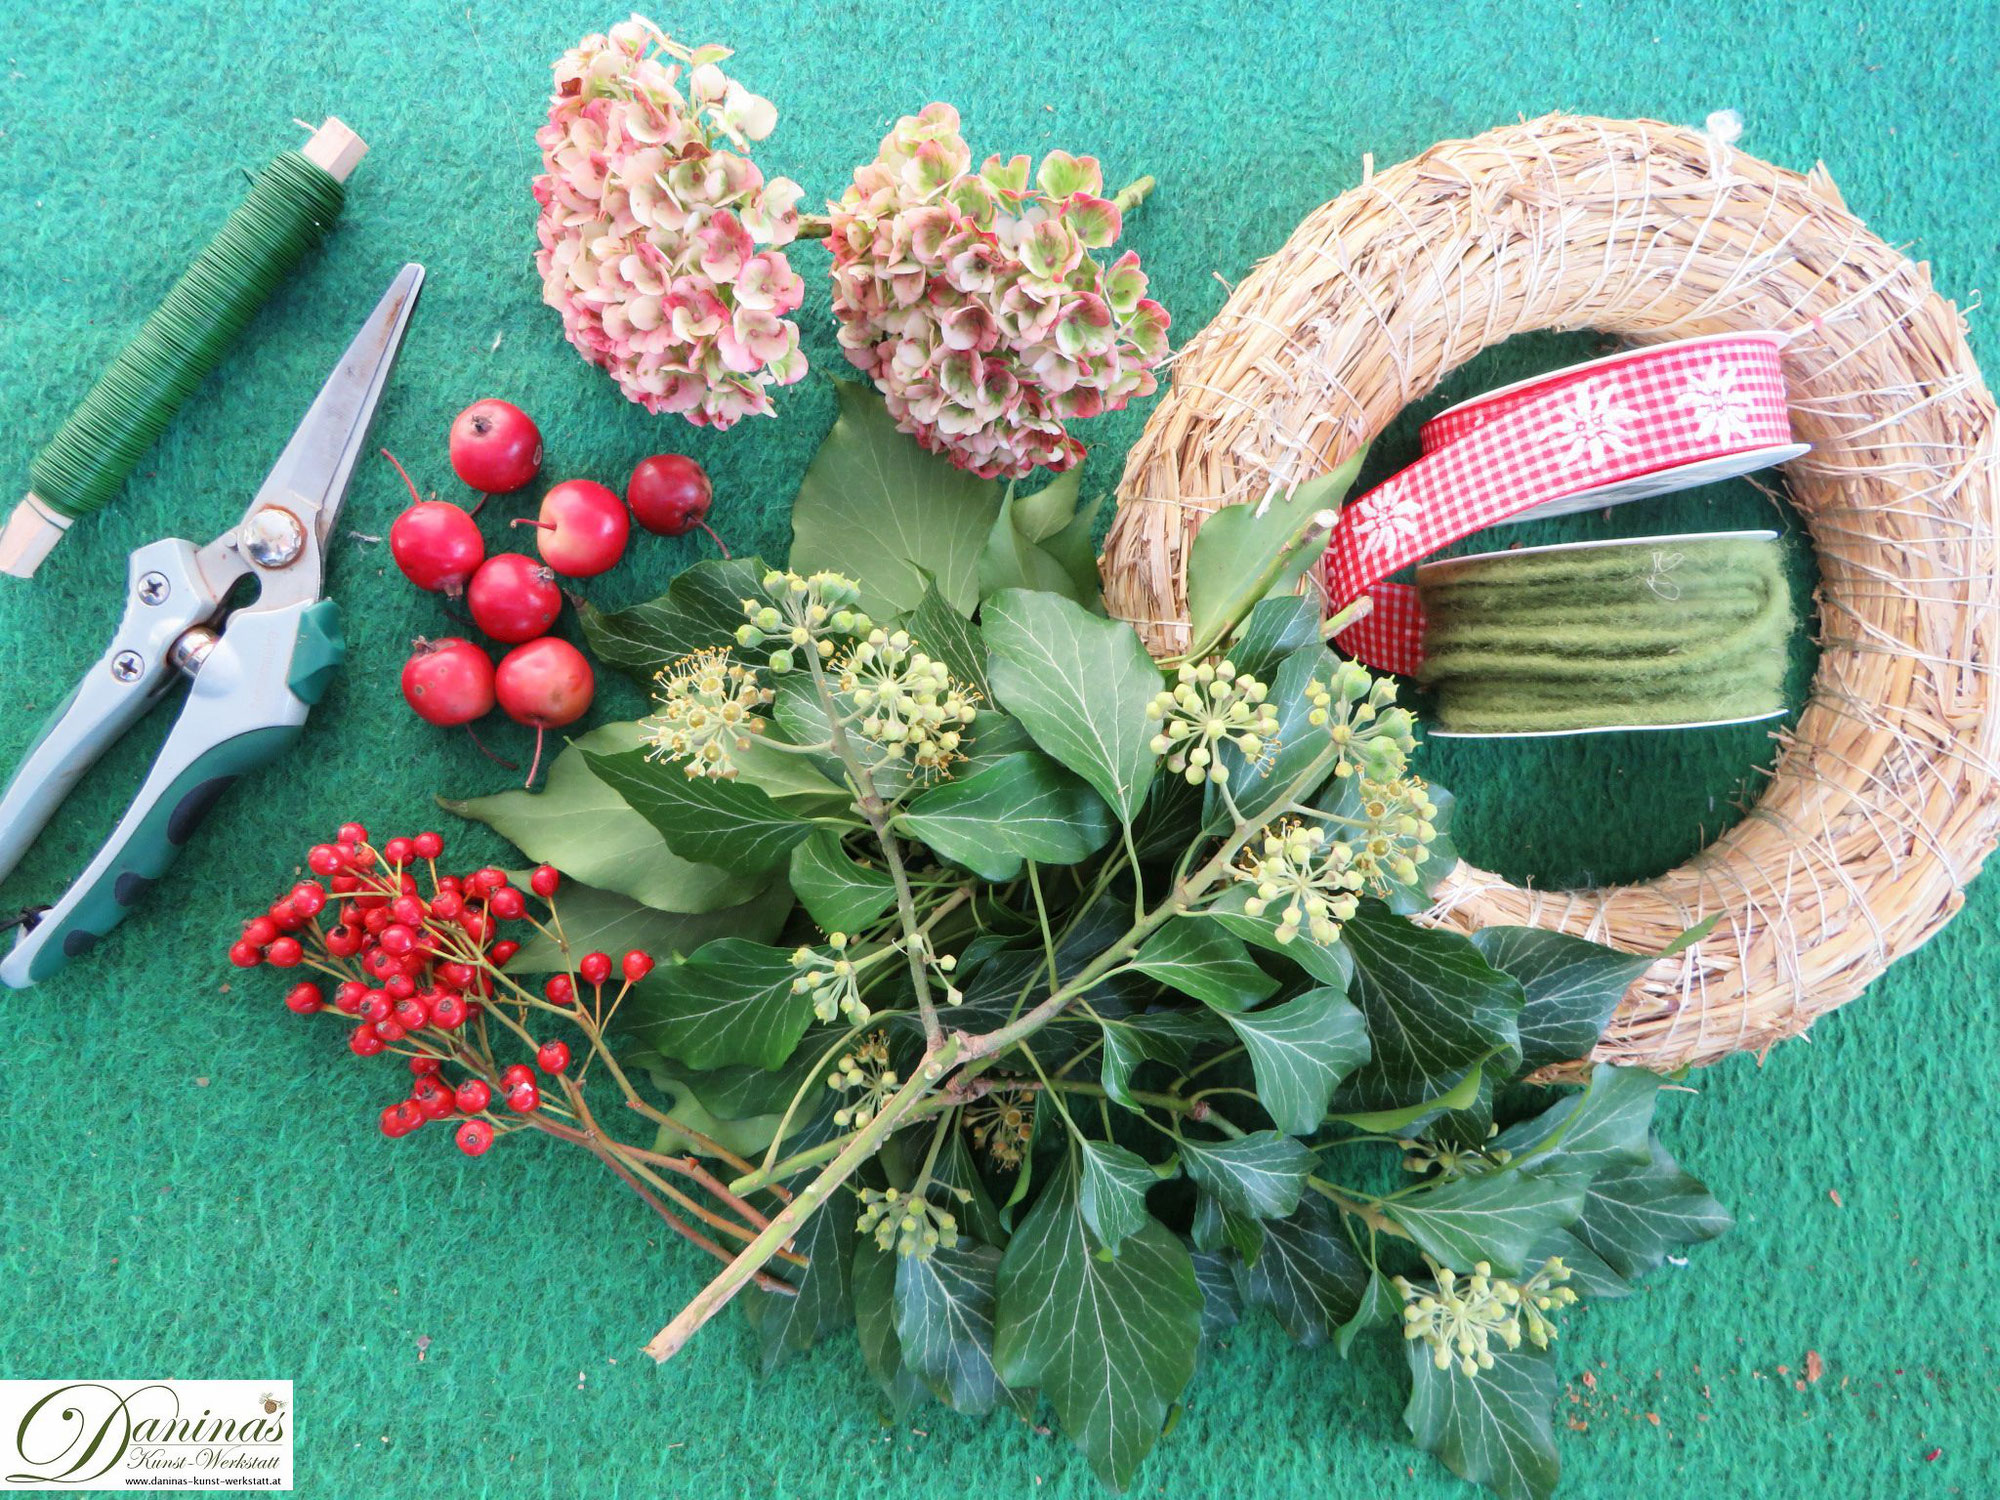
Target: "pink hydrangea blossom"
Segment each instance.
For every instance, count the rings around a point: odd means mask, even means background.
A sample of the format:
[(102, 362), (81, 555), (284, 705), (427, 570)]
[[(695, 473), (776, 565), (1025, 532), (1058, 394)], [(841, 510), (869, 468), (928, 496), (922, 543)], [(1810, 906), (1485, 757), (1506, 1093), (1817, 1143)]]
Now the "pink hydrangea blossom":
[(772, 414), (770, 388), (795, 383), (807, 372), (796, 325), (785, 317), (800, 306), (805, 288), (781, 249), (797, 235), (800, 186), (782, 177), (767, 179), (744, 152), (776, 123), (774, 107), (721, 73), (725, 47), (681, 48), (643, 18), (586, 38), (557, 61), (548, 122), (537, 133), (545, 170), (534, 182), (544, 300), (561, 313), (566, 336), (585, 358), (609, 371), (627, 397), (654, 412), (679, 412), (696, 425), (726, 428), (745, 416)]
[(1022, 478), (1039, 465), (1060, 471), (1075, 464), (1085, 450), (1067, 431), (1065, 421), (1115, 410), (1157, 388), (1153, 369), (1167, 353), (1168, 314), (1145, 294), (1148, 280), (1130, 251), (1105, 267), (1091, 253), (1111, 248), (1122, 229), (1119, 209), (1103, 196), (1098, 162), (1056, 151), (1045, 157), (1031, 187), (1028, 157), (990, 158), (974, 173), (955, 109), (937, 102), (898, 123), (831, 211), (834, 296), (840, 341), (850, 361), (871, 377), (902, 429), (958, 466), (988, 477)]

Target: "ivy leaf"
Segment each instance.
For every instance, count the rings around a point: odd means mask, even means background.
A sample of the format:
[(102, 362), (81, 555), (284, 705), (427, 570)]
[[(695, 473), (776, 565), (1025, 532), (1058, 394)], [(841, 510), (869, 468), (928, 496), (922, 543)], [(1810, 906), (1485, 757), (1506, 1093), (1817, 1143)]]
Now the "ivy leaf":
[(1304, 1347), (1318, 1347), (1355, 1315), (1367, 1286), (1370, 1269), (1357, 1256), (1324, 1200), (1311, 1196), (1290, 1217), (1265, 1223), (1265, 1247), (1255, 1262), (1238, 1273), (1246, 1303), (1268, 1307), (1291, 1338)]
[(991, 881), (1006, 881), (1020, 874), (1025, 860), (1057, 865), (1074, 864), (1088, 857), (1110, 839), (1113, 826), (1103, 802), (1084, 782), (1041, 754), (1028, 751), (1006, 758), (966, 779), (945, 781), (918, 795), (897, 819), (897, 826), (942, 856)]
[[(584, 953), (598, 951), (615, 954), (639, 948), (663, 963), (671, 956), (688, 954), (717, 937), (734, 935), (765, 943), (777, 936), (792, 908), (791, 892), (780, 882), (740, 905), (700, 914), (664, 913), (620, 895), (570, 880), (562, 885), (559, 898), (566, 952), (549, 931), (535, 931), (506, 966), (510, 975), (533, 975), (567, 969)], [(524, 874), (515, 883), (525, 889), (528, 880)]]
[(1305, 801), (1318, 789), (1316, 784), (1294, 788), (1292, 784), (1330, 744), (1328, 733), (1309, 724), (1313, 708), (1306, 690), (1312, 680), (1327, 682), (1336, 665), (1331, 653), (1317, 642), (1284, 658), (1269, 682), (1267, 702), (1277, 711), (1278, 726), (1268, 760), (1250, 761), (1235, 745), (1224, 745), (1219, 760), (1229, 773), (1228, 792), (1236, 807), (1233, 813), (1221, 784), (1208, 784), (1204, 813), (1210, 828), (1227, 828), (1237, 816), (1254, 824), (1287, 799)]
[(1532, 1174), (1514, 1170), (1498, 1170), (1484, 1174), (1446, 1180), (1384, 1207), (1420, 1247), (1441, 1263), (1463, 1272), (1479, 1261), (1490, 1261), (1502, 1275), (1518, 1274), (1536, 1243), (1548, 1230), (1573, 1223), (1583, 1206), (1588, 1172)]
[(1303, 931), (1286, 944), (1277, 941), (1278, 915), (1271, 911), (1253, 918), (1242, 909), (1252, 890), (1245, 883), (1230, 886), (1200, 913), (1240, 938), (1288, 960), (1319, 983), (1346, 993), (1354, 971), (1352, 956), (1343, 944), (1321, 945)]
[(951, 1247), (940, 1246), (925, 1257), (899, 1255), (895, 1275), (896, 1330), (903, 1361), (952, 1409), (970, 1415), (985, 1415), (1004, 1400), (1019, 1406), (1033, 1398), (1011, 1392), (994, 1371), (993, 1352), (995, 1277), (1003, 1255), (991, 1246), (967, 1240)]
[(960, 779), (967, 779), (1014, 754), (1034, 750), (1035, 742), (1017, 721), (998, 711), (981, 709), (963, 733), (961, 746), (965, 759), (953, 769)]
[(1403, 1418), (1418, 1445), (1434, 1454), (1459, 1477), (1488, 1486), (1501, 1500), (1549, 1500), (1560, 1472), (1551, 1416), (1557, 1385), (1553, 1356), (1541, 1350), (1495, 1351), (1493, 1368), (1465, 1377), (1454, 1362), (1444, 1370), (1436, 1369), (1428, 1344), (1410, 1340), (1406, 1349), (1414, 1386)]
[(1033, 589), (1061, 595), (1082, 604), (1088, 602), (1065, 565), (1024, 532), (1011, 491), (993, 524), (978, 563), (978, 588), (982, 600), (1007, 589)]
[(1666, 1256), (1686, 1246), (1716, 1238), (1732, 1225), (1733, 1219), (1697, 1179), (1686, 1173), (1654, 1138), (1646, 1163), (1610, 1167), (1591, 1181), (1583, 1200), (1581, 1215), (1571, 1227), (1573, 1234), (1619, 1276), (1631, 1278), (1657, 1266)]
[(1106, 496), (1101, 494), (1077, 510), (1072, 520), (1054, 535), (1040, 540), (1040, 548), (1064, 567), (1074, 585), (1071, 596), (1080, 599), (1092, 613), (1103, 614), (1096, 541), (1096, 519), (1105, 502)]
[(1240, 1319), (1242, 1303), (1241, 1293), (1227, 1259), (1220, 1251), (1191, 1250), (1191, 1259), (1203, 1300), (1200, 1331), (1203, 1339), (1214, 1337), (1234, 1326)]
[(1110, 1100), (1136, 1112), (1142, 1108), (1130, 1095), (1130, 1080), (1139, 1063), (1150, 1060), (1184, 1068), (1198, 1045), (1216, 1037), (1222, 1029), (1208, 1012), (1157, 1010), (1117, 1019), (1107, 1019), (1102, 1027), (1103, 1049), (1099, 1080)]
[(986, 673), (986, 652), (982, 638), (967, 618), (946, 602), (938, 590), (934, 579), (926, 575), (924, 592), (908, 618), (906, 627), (914, 642), (935, 659), (943, 662), (954, 678), (978, 692), (982, 698), (991, 699), (991, 690)]
[(1053, 478), (1041, 489), (1028, 496), (1011, 495), (1014, 522), (1024, 537), (1033, 542), (1042, 543), (1066, 529), (1076, 517), (1080, 498), (1081, 469), (1072, 468)]
[(1360, 1333), (1379, 1328), (1401, 1326), (1404, 1301), (1388, 1279), (1377, 1269), (1371, 1269), (1357, 1308), (1353, 1315), (1334, 1332), (1337, 1352), (1344, 1358), (1348, 1357), (1354, 1340)]
[(952, 1131), (932, 1167), (933, 1182), (955, 1195), (964, 1194), (953, 1210), (963, 1230), (982, 1243), (1004, 1249), (1008, 1234), (977, 1167), (962, 1131)]
[(804, 1268), (775, 1260), (769, 1269), (797, 1288), (797, 1296), (789, 1297), (750, 1287), (745, 1294), (745, 1312), (761, 1339), (763, 1372), (769, 1374), (793, 1354), (806, 1350), (824, 1336), (848, 1325), (855, 1317), (850, 1288), (850, 1269), (854, 1253), (854, 1215), (833, 1212), (812, 1214), (798, 1231), (792, 1247), (810, 1263)]
[(764, 883), (748, 874), (688, 861), (670, 850), (656, 829), (633, 813), (619, 792), (598, 778), (587, 762), (588, 755), (633, 751), (645, 741), (645, 733), (637, 723), (613, 723), (578, 737), (555, 758), (541, 792), (517, 790), (466, 800), (437, 799), (445, 810), (487, 825), (537, 863), (548, 862), (576, 881), (626, 895), (658, 910), (699, 913), (736, 905), (754, 896)]
[(893, 879), (884, 871), (857, 862), (846, 853), (839, 835), (831, 829), (818, 829), (791, 850), (788, 884), (815, 923), (825, 932), (857, 933), (871, 924), (895, 903)]
[(1110, 1142), (1079, 1138), (1081, 1165), (1078, 1188), (1079, 1211), (1093, 1236), (1104, 1249), (1115, 1254), (1121, 1242), (1147, 1223), (1146, 1192), (1160, 1179), (1150, 1164), (1129, 1149)]
[(1282, 581), (1289, 563), (1318, 556), (1334, 516), (1328, 509), (1351, 485), (1366, 451), (1365, 447), (1332, 472), (1298, 487), (1291, 496), (1272, 495), (1261, 505), (1251, 503), (1229, 506), (1212, 515), (1201, 527), (1189, 550), (1186, 572), (1192, 655), (1207, 654), (1254, 605)]
[(1264, 1223), (1256, 1217), (1227, 1208), (1211, 1192), (1199, 1191), (1190, 1231), (1193, 1243), (1200, 1251), (1215, 1252), (1225, 1248), (1233, 1251), (1243, 1266), (1253, 1266), (1261, 1254), (1265, 1241)]
[(1228, 656), (1239, 671), (1267, 682), (1282, 660), (1321, 641), (1322, 605), (1316, 594), (1269, 598), (1256, 605), (1247, 618), (1237, 639), (1229, 647)]
[(789, 1059), (814, 1017), (811, 996), (792, 992), (795, 970), (790, 952), (737, 938), (726, 938), (707, 943), (681, 964), (662, 965), (630, 992), (619, 1014), (621, 1028), (665, 1057), (699, 1070), (737, 1063), (775, 1070)]
[(858, 1338), (864, 1358), (899, 1421), (929, 1394), (924, 1382), (904, 1362), (896, 1329), (897, 1309), (895, 1295), (898, 1256), (881, 1250), (869, 1237), (858, 1237), (855, 1247), (850, 1282)]
[(1275, 992), (1279, 985), (1257, 965), (1241, 942), (1219, 925), (1201, 918), (1178, 917), (1169, 920), (1148, 939), (1132, 962), (1132, 967), (1169, 986), (1226, 1013), (1240, 1011), (1257, 1004)]
[(697, 651), (733, 644), (735, 631), (744, 623), (743, 599), (762, 596), (761, 579), (769, 569), (757, 558), (698, 561), (677, 575), (664, 594), (649, 602), (616, 612), (604, 612), (584, 601), (578, 601), (579, 616), (590, 651), (599, 661), (631, 673), (647, 688), (660, 668)]
[(1009, 1386), (1043, 1388), (1062, 1426), (1106, 1484), (1123, 1489), (1160, 1435), (1170, 1407), (1179, 1398), (1194, 1371), (1204, 1303), (1188, 1250), (1173, 1234), (1151, 1217), (1123, 1241), (1118, 1256), (1102, 1258), (1078, 1207), (1075, 1172), (1066, 1165), (1042, 1192), (1003, 1256), (998, 1276), (994, 1363)]
[(1466, 937), (1442, 930), (1421, 927), (1387, 912), (1378, 902), (1363, 902), (1355, 917), (1344, 926), (1342, 940), (1357, 966), (1351, 995), (1365, 1014), (1372, 1045), (1372, 1060), (1345, 1083), (1335, 1107), (1346, 1113), (1396, 1110), (1445, 1097), (1488, 1058), (1501, 1060), (1491, 1071), (1505, 1077), (1518, 1055), (1517, 1017), (1524, 999), (1519, 982), (1491, 967)]
[(1537, 1116), (1517, 1122), (1491, 1142), (1512, 1152), (1522, 1169), (1534, 1172), (1595, 1172), (1612, 1165), (1641, 1164), (1651, 1160), (1649, 1138), (1661, 1079), (1646, 1069), (1595, 1065), (1586, 1090), (1564, 1097)]
[(1310, 1133), (1323, 1122), (1332, 1093), (1340, 1081), (1370, 1058), (1370, 1045), (1363, 1016), (1337, 989), (1321, 987), (1269, 1009), (1223, 1015), (1249, 1054), (1260, 1102), (1280, 1130), (1295, 1136)]
[(1259, 1131), (1240, 1138), (1217, 1142), (1181, 1141), (1180, 1152), (1183, 1165), (1190, 1179), (1213, 1195), (1223, 1208), (1254, 1219), (1279, 1219), (1296, 1211), (1308, 1177), (1318, 1168), (1318, 1158), (1299, 1141), (1273, 1131)]
[(1525, 1263), (1538, 1266), (1553, 1257), (1560, 1257), (1571, 1273), (1568, 1284), (1584, 1300), (1614, 1300), (1631, 1294), (1631, 1284), (1614, 1270), (1595, 1252), (1578, 1239), (1570, 1227), (1552, 1230), (1538, 1242)]
[(916, 608), (930, 578), (947, 604), (968, 616), (978, 604), (978, 562), (1002, 500), (1001, 486), (955, 467), (900, 431), (874, 390), (857, 382), (835, 381), (840, 415), (809, 466), (794, 503), (790, 568), (803, 574), (826, 569), (849, 576), (860, 585), (862, 608), (885, 619)]
[(722, 865), (741, 872), (761, 874), (776, 869), (812, 830), (811, 825), (785, 812), (768, 794), (753, 786), (706, 777), (689, 778), (676, 767), (649, 762), (641, 749), (608, 755), (584, 752), (590, 770), (658, 831), (674, 852), (686, 858)]
[[(1331, 1113), (1327, 1118), (1373, 1134), (1394, 1134), (1441, 1114), (1449, 1118), (1453, 1112), (1475, 1110), (1482, 1099), (1490, 1113), (1492, 1092), (1481, 1067), (1476, 1067), (1446, 1094), (1397, 1109), (1369, 1112)], [(1478, 1138), (1482, 1142), (1486, 1136), (1482, 1129)]]
[(1128, 825), (1145, 799), (1158, 761), (1150, 747), (1154, 729), (1145, 708), (1162, 689), (1162, 677), (1131, 626), (1094, 617), (1072, 601), (1048, 593), (1008, 590), (987, 601), (982, 613), (983, 632), (993, 657), (988, 674), (1001, 706), (1016, 717), (1046, 752), (1090, 783), (1120, 819)]
[(1588, 1056), (1629, 986), (1653, 963), (1652, 956), (1627, 953), (1562, 933), (1535, 928), (1498, 926), (1479, 929), (1470, 939), (1491, 966), (1519, 980), (1527, 997), (1519, 1018), (1522, 1069), (1528, 1070)]

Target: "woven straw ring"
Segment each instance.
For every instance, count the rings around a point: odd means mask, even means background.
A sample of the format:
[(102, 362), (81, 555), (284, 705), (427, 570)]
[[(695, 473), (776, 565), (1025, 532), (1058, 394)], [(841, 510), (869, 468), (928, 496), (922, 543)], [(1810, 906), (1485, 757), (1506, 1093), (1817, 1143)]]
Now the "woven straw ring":
[(1742, 329), (1780, 330), (1795, 433), (1813, 452), (1787, 467), (1788, 489), (1818, 551), (1822, 653), (1810, 697), (1756, 809), (1687, 864), (1645, 884), (1576, 892), (1532, 892), (1463, 863), (1443, 882), (1431, 920), (1461, 930), (1506, 923), (1562, 930), (1635, 951), (1655, 951), (1714, 913), (1715, 931), (1638, 979), (1593, 1056), (1665, 1070), (1765, 1048), (1844, 1002), (1953, 915), (2000, 829), (1993, 672), (2000, 652), (2000, 572), (1995, 568), (2000, 459), (1995, 407), (1965, 343), (1961, 315), (1931, 289), (1927, 270), (1885, 244), (1847, 210), (1822, 166), (1805, 177), (1734, 151), (1707, 135), (1654, 122), (1551, 116), (1434, 147), (1315, 210), (1177, 357), (1173, 384), (1129, 457), (1102, 565), (1108, 604), (1163, 655), (1186, 646), (1186, 545), (1207, 514), (1324, 473), (1478, 352), (1524, 330), (1595, 328), (1641, 343)]

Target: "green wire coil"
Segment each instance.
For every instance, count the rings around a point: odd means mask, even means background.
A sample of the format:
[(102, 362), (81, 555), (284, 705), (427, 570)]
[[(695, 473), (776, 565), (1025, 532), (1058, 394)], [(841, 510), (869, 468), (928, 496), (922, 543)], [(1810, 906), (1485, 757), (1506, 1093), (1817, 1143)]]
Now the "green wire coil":
[(1787, 654), (1795, 613), (1778, 542), (1756, 535), (1654, 539), (1636, 543), (1503, 553), (1427, 565), (1417, 575), (1426, 618), (1425, 658), (1417, 680), (1436, 694), (1433, 718), (1440, 731), (1463, 734), (1563, 733), (1618, 727), (1662, 727), (1755, 718), (1782, 711)]
[(257, 174), (249, 193), (30, 466), (31, 489), (49, 508), (73, 519), (95, 512), (111, 499), (187, 397), (216, 366), (268, 297), (333, 224), (344, 204), (344, 185), (297, 152), (286, 152)]

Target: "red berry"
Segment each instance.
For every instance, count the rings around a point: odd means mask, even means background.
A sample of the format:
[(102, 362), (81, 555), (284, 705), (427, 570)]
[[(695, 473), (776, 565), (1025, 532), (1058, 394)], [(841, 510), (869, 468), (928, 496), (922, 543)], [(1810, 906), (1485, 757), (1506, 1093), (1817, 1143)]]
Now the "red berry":
[(502, 642), (519, 643), (545, 634), (560, 612), (563, 596), (549, 568), (523, 555), (511, 552), (492, 555), (483, 563), (467, 585), (466, 604), (475, 624), (486, 634)]
[(476, 976), (475, 972), (469, 965), (455, 961), (438, 964), (434, 976), (439, 984), (458, 990), (462, 990), (473, 985)]
[(474, 519), (459, 506), (443, 501), (421, 501), (408, 507), (392, 525), (389, 538), (392, 554), (401, 571), (422, 590), (458, 595), (485, 557), (485, 542)]
[(306, 1015), (315, 1013), (323, 1008), (324, 1002), (322, 991), (318, 985), (310, 982), (302, 982), (295, 985), (288, 991), (285, 1002), (288, 1009), (297, 1014)]
[(469, 1156), (477, 1157), (484, 1154), (493, 1143), (494, 1133), (491, 1124), (483, 1120), (473, 1119), (464, 1121), (456, 1131), (455, 1140), (460, 1150)]
[(407, 1134), (421, 1127), (427, 1117), (414, 1100), (406, 1099), (391, 1107), (402, 1127), (400, 1134)]
[(366, 933), (379, 941), (382, 934), (396, 923), (393, 915), (383, 904), (371, 907), (361, 913), (361, 925)]
[(360, 951), (363, 935), (358, 928), (344, 923), (337, 925), (328, 932), (325, 941), (329, 955), (339, 958), (348, 958)]
[(523, 1114), (532, 1112), (538, 1108), (540, 1103), (539, 1087), (531, 1079), (508, 1089), (505, 1103), (510, 1111)]
[(692, 459), (680, 454), (660, 454), (643, 459), (635, 468), (627, 484), (626, 499), (636, 520), (648, 531), (670, 537), (683, 536), (706, 519), (712, 500), (712, 484), (704, 469)]
[(574, 646), (556, 637), (544, 637), (512, 649), (502, 660), (495, 673), (494, 690), (499, 705), (514, 721), (541, 729), (561, 727), (575, 721), (588, 710), (594, 695), (594, 675), (588, 662)]
[(533, 893), (545, 900), (555, 895), (560, 883), (560, 873), (553, 865), (543, 864), (536, 867), (530, 876), (530, 883)]
[(449, 435), (449, 460), (456, 475), (471, 488), (489, 494), (507, 493), (522, 488), (537, 475), (543, 459), (543, 441), (535, 423), (518, 407), (497, 398), (485, 398), (470, 405), (452, 422)]
[(392, 1001), (408, 998), (417, 992), (414, 980), (407, 974), (400, 973), (389, 976), (383, 983), (383, 988)]
[(243, 940), (260, 947), (274, 941), (280, 935), (277, 923), (268, 916), (260, 916), (246, 921), (243, 926)]
[(355, 821), (341, 823), (336, 833), (336, 842), (340, 844), (359, 846), (366, 845), (369, 840), (368, 831), (365, 826)]
[(394, 1043), (406, 1040), (408, 1030), (399, 1022), (393, 1019), (385, 1019), (373, 1023), (372, 1029), (377, 1037), (385, 1043)]
[(356, 1010), (365, 1021), (374, 1022), (385, 1019), (392, 1013), (393, 1001), (383, 989), (371, 988), (362, 993)]
[(421, 926), (427, 913), (423, 902), (413, 894), (404, 894), (392, 901), (388, 909), (395, 922), (414, 929)]
[(238, 941), (231, 945), (228, 956), (231, 963), (237, 967), (248, 968), (257, 966), (262, 960), (262, 952), (256, 944), (245, 939)]
[(432, 899), (430, 906), (431, 915), (437, 920), (447, 922), (455, 920), (464, 910), (464, 900), (456, 890), (440, 890)]
[(396, 1139), (408, 1134), (411, 1127), (405, 1124), (400, 1105), (391, 1105), (383, 1109), (378, 1117), (381, 1133), (387, 1138)]
[(497, 966), (503, 966), (520, 952), (521, 945), (518, 941), (507, 939), (494, 943), (487, 951), (488, 961)]
[(333, 844), (320, 844), (312, 847), (308, 855), (308, 866), (314, 873), (324, 876), (331, 876), (340, 872), (344, 864), (340, 851)]
[(544, 496), (536, 522), (537, 532), (537, 547), (543, 560), (557, 573), (572, 577), (596, 576), (615, 566), (625, 551), (629, 537), (630, 517), (625, 505), (613, 491), (592, 481), (578, 479), (556, 485)]
[(509, 886), (494, 892), (489, 902), (489, 909), (495, 917), (505, 921), (518, 920), (525, 916), (526, 910), (525, 896), (517, 889)]
[(398, 922), (390, 922), (382, 927), (378, 939), (383, 950), (399, 958), (411, 953), (416, 948), (416, 935), (410, 927)]
[(269, 945), (265, 954), (266, 961), (276, 967), (285, 968), (293, 967), (302, 962), (304, 955), (302, 946), (296, 938), (289, 936), (281, 936)]
[(349, 1037), (349, 1048), (356, 1056), (367, 1057), (380, 1053), (384, 1048), (384, 1042), (374, 1032), (371, 1026), (365, 1023), (356, 1027)]
[(430, 1001), (430, 1017), (433, 1025), (447, 1031), (456, 1030), (465, 1024), (467, 1017), (467, 1004), (462, 995), (449, 991), (435, 992)]
[(476, 1114), (486, 1109), (491, 1100), (492, 1090), (483, 1079), (469, 1078), (460, 1083), (455, 1092), (456, 1107), (465, 1114)]
[(486, 866), (477, 870), (465, 880), (465, 894), (482, 898), (507, 885), (508, 881), (505, 872), (494, 866)]
[(441, 856), (443, 851), (443, 841), (438, 833), (430, 831), (417, 834), (412, 841), (413, 848), (417, 857), (427, 860), (434, 860)]
[(418, 1076), (438, 1074), (442, 1064), (442, 1058), (425, 1054), (414, 1054), (407, 1061), (411, 1073)]
[(371, 948), (362, 955), (361, 965), (365, 974), (381, 983), (386, 981), (398, 968), (398, 959), (379, 948)]
[(537, 1065), (545, 1072), (551, 1074), (561, 1074), (567, 1067), (571, 1059), (569, 1047), (561, 1040), (551, 1040), (541, 1044), (537, 1052)]
[(503, 1089), (511, 1089), (521, 1084), (534, 1084), (534, 1069), (526, 1063), (516, 1063), (508, 1066), (503, 1072), (501, 1081)]
[(368, 992), (368, 987), (359, 980), (343, 980), (336, 988), (334, 998), (335, 1007), (346, 1014), (358, 1014), (363, 998)]
[(431, 1019), (430, 1007), (420, 997), (413, 995), (394, 1001), (391, 1013), (396, 1023), (408, 1031), (417, 1031), (428, 1025)]
[(578, 966), (578, 972), (584, 981), (595, 986), (600, 986), (608, 980), (612, 971), (612, 962), (608, 954), (600, 952), (592, 952), (584, 956)]
[(455, 1093), (435, 1076), (426, 1074), (418, 1077), (413, 1085), (409, 1099), (428, 1120), (442, 1119), (456, 1111)]
[(655, 961), (650, 955), (641, 950), (629, 950), (622, 958), (621, 969), (626, 982), (636, 983), (645, 978), (655, 966)]
[(328, 881), (329, 889), (334, 894), (346, 895), (355, 892), (359, 886), (359, 878), (351, 872), (341, 872), (331, 876)]
[(413, 643), (413, 652), (403, 668), (401, 678), (402, 692), (413, 711), (428, 723), (449, 728), (472, 722), (490, 712), (495, 702), (495, 675), (491, 659), (481, 647), (460, 638), (446, 638), (433, 642), (420, 639)]
[(399, 867), (410, 862), (414, 854), (412, 843), (408, 838), (399, 837), (390, 839), (383, 847), (382, 852), (383, 857), (390, 865)]
[(544, 988), (545, 996), (552, 1005), (567, 1006), (574, 1003), (574, 988), (571, 980), (567, 974), (554, 974), (547, 979)]
[(305, 919), (288, 896), (272, 903), (268, 910), (269, 919), (283, 932), (295, 932), (305, 925)]
[(476, 942), (483, 944), (490, 933), (492, 923), (484, 907), (470, 907), (459, 917), (459, 927)]
[(326, 891), (318, 882), (306, 881), (295, 886), (288, 899), (295, 911), (308, 920), (317, 916), (325, 908), (328, 899)]

